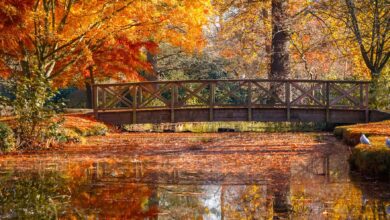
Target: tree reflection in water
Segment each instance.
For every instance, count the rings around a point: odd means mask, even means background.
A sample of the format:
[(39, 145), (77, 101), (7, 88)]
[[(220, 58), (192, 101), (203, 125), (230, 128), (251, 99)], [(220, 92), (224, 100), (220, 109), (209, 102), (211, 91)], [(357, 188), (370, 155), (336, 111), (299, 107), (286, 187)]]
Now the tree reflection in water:
[[(266, 141), (275, 137), (271, 135), (245, 134), (224, 136), (206, 134), (202, 135), (188, 134), (174, 138), (175, 146), (161, 135), (154, 140), (158, 147), (138, 143), (136, 147), (129, 150), (117, 150), (107, 154), (107, 150), (85, 149), (79, 152), (70, 151), (51, 154), (29, 155), (22, 159), (12, 156), (0, 158), (0, 218), (67, 219), (210, 219), (268, 219), (272, 218), (327, 219), (345, 219), (370, 218), (383, 219), (389, 217), (390, 202), (389, 183), (366, 182), (356, 178), (351, 178), (348, 172), (348, 149), (326, 134), (299, 134), (306, 138), (305, 147), (301, 147), (292, 141), (291, 146)], [(134, 142), (138, 142), (136, 138), (130, 135)], [(201, 148), (193, 148), (198, 143)]]
[(67, 191), (67, 179), (60, 173), (55, 171), (37, 172), (36, 171), (23, 173), (17, 172), (2, 172), (0, 178), (0, 219), (55, 219), (66, 210), (70, 200), (69, 194)]

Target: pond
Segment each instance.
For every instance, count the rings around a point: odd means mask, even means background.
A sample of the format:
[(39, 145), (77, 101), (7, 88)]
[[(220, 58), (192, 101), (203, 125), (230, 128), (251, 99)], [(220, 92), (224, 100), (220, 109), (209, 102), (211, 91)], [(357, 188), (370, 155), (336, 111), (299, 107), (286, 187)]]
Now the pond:
[(203, 134), (185, 133), (114, 133), (107, 136), (89, 138), (84, 145), (73, 144), (56, 150), (12, 154), (0, 156), (0, 219), (174, 219), (359, 219), (385, 219), (390, 217), (390, 184), (362, 178), (349, 172), (348, 161), (349, 149), (328, 133), (207, 133)]

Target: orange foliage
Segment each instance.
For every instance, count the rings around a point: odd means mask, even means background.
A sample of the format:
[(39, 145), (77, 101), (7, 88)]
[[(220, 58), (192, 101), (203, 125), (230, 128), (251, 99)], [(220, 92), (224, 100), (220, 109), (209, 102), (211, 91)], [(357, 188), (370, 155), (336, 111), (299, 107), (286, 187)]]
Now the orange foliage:
[(64, 86), (70, 83), (79, 83), (85, 78), (90, 77), (90, 70), (94, 70), (94, 76), (98, 80), (114, 79), (119, 80), (143, 80), (139, 75), (139, 71), (150, 71), (151, 67), (146, 58), (146, 53), (156, 53), (158, 42), (163, 41), (179, 46), (188, 51), (198, 49), (204, 45), (203, 40), (202, 27), (207, 21), (210, 5), (209, 0), (193, 1), (187, 0), (183, 1), (171, 0), (143, 1), (137, 0), (109, 1), (105, 0), (79, 1), (62, 0), (42, 1), (7, 0), (0, 3), (0, 78), (10, 74), (43, 74), (57, 86)]

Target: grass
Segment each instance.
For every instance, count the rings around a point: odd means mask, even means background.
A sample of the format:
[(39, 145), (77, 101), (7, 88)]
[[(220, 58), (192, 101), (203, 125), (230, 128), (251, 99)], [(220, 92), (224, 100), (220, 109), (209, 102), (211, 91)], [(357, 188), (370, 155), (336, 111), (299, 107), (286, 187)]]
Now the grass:
[[(390, 120), (380, 122), (337, 127), (334, 131), (335, 135), (343, 139), (348, 145), (354, 146), (350, 159), (351, 168), (358, 171), (364, 175), (387, 179), (390, 179), (390, 148), (386, 147), (385, 141), (386, 137), (390, 135)], [(360, 134), (365, 134), (370, 139), (371, 145), (364, 145), (359, 143)]]
[(83, 137), (104, 135), (108, 132), (109, 128), (103, 123), (96, 120), (91, 116), (84, 114), (66, 114), (61, 116), (56, 120), (64, 120), (60, 125), (59, 130), (59, 142), (78, 142), (82, 143), (85, 142), (85, 138)]
[(162, 124), (143, 124), (127, 125), (123, 126), (124, 130), (132, 132), (163, 132), (165, 131), (203, 133), (207, 133), (218, 132), (218, 129), (225, 128), (233, 129), (237, 132), (300, 132), (321, 131), (325, 129), (325, 124), (313, 123), (271, 122), (263, 123), (265, 122), (196, 122), (194, 123), (182, 123), (168, 124), (170, 123)]
[(64, 119), (65, 119), (62, 125), (63, 128), (72, 130), (82, 136), (88, 136), (105, 135), (108, 131), (108, 126), (103, 123), (96, 120), (91, 116), (83, 114), (66, 114), (68, 115), (63, 115)]

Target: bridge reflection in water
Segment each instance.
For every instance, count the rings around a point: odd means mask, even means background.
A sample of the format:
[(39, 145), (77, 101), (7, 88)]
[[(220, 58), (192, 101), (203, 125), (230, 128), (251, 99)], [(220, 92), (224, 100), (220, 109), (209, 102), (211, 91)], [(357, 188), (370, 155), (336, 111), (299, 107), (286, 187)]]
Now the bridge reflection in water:
[(96, 117), (103, 121), (114, 124), (159, 123), (219, 121), (267, 121), (274, 122), (287, 121), (341, 123), (355, 123), (381, 120), (390, 116), (376, 111), (371, 111), (368, 106), (369, 82), (365, 81), (334, 81), (312, 80), (189, 80), (185, 81), (164, 81), (129, 83), (107, 84), (93, 84), (94, 110)]

